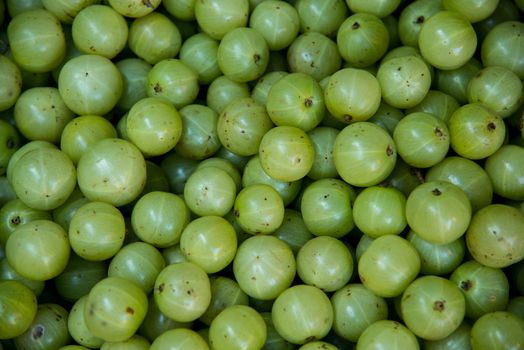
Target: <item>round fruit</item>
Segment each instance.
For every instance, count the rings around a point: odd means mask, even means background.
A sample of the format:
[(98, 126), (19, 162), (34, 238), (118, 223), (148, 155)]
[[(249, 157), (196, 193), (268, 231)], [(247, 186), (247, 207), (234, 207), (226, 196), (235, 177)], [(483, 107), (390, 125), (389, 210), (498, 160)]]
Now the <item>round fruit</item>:
[(20, 282), (7, 280), (5, 281), (0, 281), (0, 317), (3, 321), (0, 325), (0, 339), (10, 339), (18, 336), (24, 333), (30, 326), (37, 312), (37, 300), (35, 294), (27, 287)]
[(437, 68), (446, 70), (455, 69), (461, 66), (471, 59), (476, 50), (477, 42), (477, 37), (473, 27), (466, 17), (457, 12), (451, 11), (441, 11), (436, 13), (425, 22), (420, 31), (418, 42), (422, 56), (432, 65)]
[(132, 282), (119, 277), (107, 277), (99, 282), (92, 288), (87, 297), (84, 308), (84, 316), (87, 327), (93, 335), (106, 341), (115, 342), (127, 340), (135, 333), (145, 317), (148, 305), (148, 301), (145, 293), (142, 289)]
[(378, 296), (385, 297), (392, 297), (399, 296), (417, 276), (420, 271), (420, 258), (414, 246), (405, 239), (396, 235), (388, 235), (375, 238), (361, 256), (358, 262), (358, 271), (360, 279), (365, 286)]
[(385, 180), (392, 172), (396, 162), (397, 156), (396, 148), (393, 139), (386, 130), (377, 125), (370, 122), (356, 122), (343, 128), (336, 137), (334, 146), (333, 157), (335, 166), (341, 178), (351, 185), (363, 187), (376, 185)]
[[(325, 337), (331, 328), (333, 321), (333, 310), (329, 299), (325, 293), (317, 287), (301, 284), (297, 284), (287, 289), (277, 297), (272, 306), (272, 321), (277, 332), (286, 340), (294, 344), (301, 344)], [(308, 304), (308, 308), (303, 306)]]
[(146, 179), (146, 162), (140, 150), (130, 142), (122, 139), (108, 138), (98, 142), (87, 150), (80, 159), (77, 166), (78, 178), (78, 185), (83, 194), (92, 201), (104, 201), (118, 207), (129, 203), (135, 199), (142, 191), (145, 185)]
[(423, 184), (414, 189), (407, 198), (406, 207), (406, 218), (409, 226), (413, 230), (422, 238), (432, 243), (443, 244), (449, 243), (456, 240), (464, 234), (470, 223), (472, 213), (470, 202), (465, 192), (460, 188), (448, 182), (442, 181), (431, 181)]

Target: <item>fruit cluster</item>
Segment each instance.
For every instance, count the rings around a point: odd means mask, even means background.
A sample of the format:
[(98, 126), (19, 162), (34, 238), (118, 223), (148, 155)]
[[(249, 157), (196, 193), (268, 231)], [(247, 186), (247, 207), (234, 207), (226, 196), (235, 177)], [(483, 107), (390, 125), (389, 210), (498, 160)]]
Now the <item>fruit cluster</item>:
[(524, 348), (524, 47), (524, 0), (0, 0), (0, 349), (82, 350), (226, 350), (345, 349), (368, 350), (456, 349), (491, 350)]

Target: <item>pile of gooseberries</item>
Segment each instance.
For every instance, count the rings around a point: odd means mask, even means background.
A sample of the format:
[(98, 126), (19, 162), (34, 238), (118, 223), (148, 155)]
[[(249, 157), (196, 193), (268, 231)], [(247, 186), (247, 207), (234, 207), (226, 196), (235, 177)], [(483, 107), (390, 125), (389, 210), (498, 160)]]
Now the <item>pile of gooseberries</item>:
[(354, 349), (359, 350), (524, 349), (524, 0), (0, 0), (0, 350), (223, 350)]

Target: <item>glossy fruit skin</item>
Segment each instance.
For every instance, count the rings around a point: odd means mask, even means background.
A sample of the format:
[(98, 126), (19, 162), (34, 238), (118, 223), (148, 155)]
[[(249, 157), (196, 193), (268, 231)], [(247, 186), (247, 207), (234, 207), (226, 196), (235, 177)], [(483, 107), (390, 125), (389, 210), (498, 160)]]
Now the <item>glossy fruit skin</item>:
[(288, 206), (298, 195), (302, 187), (302, 179), (290, 182), (277, 180), (267, 174), (262, 167), (259, 155), (254, 155), (249, 160), (246, 165), (242, 174), (242, 187), (246, 187), (250, 185), (259, 184), (264, 184), (269, 185), (275, 189), (280, 195), (285, 206)]
[(141, 197), (134, 205), (131, 215), (131, 224), (137, 236), (143, 241), (159, 248), (163, 248), (172, 246), (180, 241), (180, 237), (184, 229), (190, 221), (190, 211), (183, 199), (176, 194), (163, 191), (153, 191)]
[(249, 305), (249, 296), (241, 289), (239, 285), (234, 279), (218, 275), (210, 278), (211, 288), (211, 294), (212, 296), (210, 304), (206, 311), (198, 320), (209, 326), (215, 317), (226, 308), (233, 305)]
[(250, 156), (258, 153), (258, 150), (263, 137), (274, 125), (266, 110), (265, 106), (250, 97), (243, 97), (230, 102), (219, 115), (216, 127), (218, 138), (223, 146), (232, 152), (242, 156)]
[(286, 208), (282, 225), (273, 234), (274, 236), (287, 243), (295, 256), (303, 245), (308, 241), (314, 237), (309, 231), (305, 225), (301, 212), (293, 209)]
[(412, 108), (407, 110), (406, 113), (420, 112), (424, 112), (432, 114), (443, 121), (447, 123), (453, 112), (460, 106), (457, 100), (452, 96), (439, 90), (429, 90), (425, 97), (419, 104)]
[(133, 350), (146, 350), (150, 348), (151, 344), (147, 339), (142, 336), (136, 334), (127, 340), (120, 342), (104, 342), (100, 348), (106, 350), (122, 350), (126, 349)]
[(147, 79), (147, 75), (152, 67), (153, 66), (144, 60), (137, 57), (133, 57), (129, 58), (125, 58), (116, 62), (116, 65), (122, 75), (123, 81), (123, 92), (116, 106), (119, 110), (127, 111), (137, 102), (141, 99), (147, 97), (146, 83)]
[(12, 185), (13, 189), (19, 198), (28, 206), (34, 209), (41, 210), (50, 210), (56, 208), (65, 202), (74, 189), (77, 176), (76, 170), (72, 162), (65, 153), (55, 148), (39, 148), (29, 152), (17, 160), (12, 172)]
[(198, 73), (198, 79), (201, 84), (209, 84), (222, 74), (218, 66), (216, 55), (217, 55), (219, 41), (210, 37), (204, 33), (197, 33), (184, 41), (180, 49), (179, 56), (182, 61), (191, 67), (194, 71)]
[(10, 59), (4, 55), (0, 55), (0, 64), (1, 62), (0, 76), (4, 83), (0, 89), (0, 96), (2, 96), (0, 99), (0, 112), (8, 109), (15, 104), (21, 92), (22, 86), (22, 75), (17, 65)]
[(370, 118), (366, 121), (372, 122), (385, 129), (388, 133), (392, 135), (395, 128), (399, 121), (405, 116), (404, 112), (397, 108), (393, 107), (386, 103), (382, 101), (376, 113)]
[[(5, 180), (12, 184), (13, 180), (13, 176), (12, 176), (15, 165), (22, 156), (29, 152), (42, 147), (45, 148), (58, 149), (55, 145), (49, 142), (45, 141), (30, 141), (20, 146), (10, 157), (9, 161), (5, 170)], [(11, 191), (14, 195), (14, 191), (11, 187)], [(14, 197), (12, 199), (16, 199)]]
[(214, 39), (221, 39), (229, 32), (239, 27), (244, 27), (248, 24), (249, 10), (249, 4), (248, 0), (229, 0), (223, 1), (213, 0), (195, 1), (195, 18), (202, 31), (206, 33)]
[(81, 297), (74, 303), (69, 311), (69, 315), (67, 321), (68, 328), (69, 334), (74, 341), (80, 345), (91, 348), (95, 347), (99, 347), (106, 341), (93, 335), (91, 331), (87, 327), (84, 315), (85, 315), (85, 305), (87, 301), (88, 294), (86, 294)]
[[(309, 341), (322, 338), (328, 334), (333, 322), (333, 312), (331, 304), (326, 294), (317, 287), (301, 284), (297, 284), (287, 289), (281, 294), (277, 298), (274, 302), (271, 310), (273, 323), (276, 330), (285, 340), (294, 344), (304, 344)], [(301, 307), (303, 303), (307, 303), (311, 306), (307, 308)]]
[(154, 299), (160, 311), (168, 317), (179, 322), (190, 322), (195, 320), (204, 314), (210, 303), (211, 299), (211, 290), (209, 277), (202, 268), (195, 264), (190, 262), (182, 262), (177, 264), (168, 265), (161, 271), (156, 280), (154, 290)]
[(17, 128), (28, 140), (39, 140), (46, 141), (57, 144), (66, 125), (73, 119), (75, 115), (65, 104), (56, 87), (35, 87), (26, 90), (21, 94), (14, 107), (14, 115)]
[(92, 288), (87, 297), (84, 314), (86, 325), (93, 335), (107, 341), (122, 341), (128, 339), (135, 333), (145, 317), (148, 305), (148, 301), (146, 295), (141, 288), (132, 282), (122, 278), (116, 277), (107, 277), (99, 282)]
[(477, 211), (473, 217), (465, 236), (468, 249), (475, 260), (488, 267), (501, 268), (514, 264), (524, 258), (524, 241), (520, 233), (524, 227), (524, 216), (517, 208), (502, 204), (491, 204)]
[(245, 232), (252, 234), (270, 234), (281, 226), (284, 216), (285, 210), (283, 200), (275, 189), (269, 185), (265, 184), (252, 184), (242, 189), (235, 198), (233, 206), (235, 221)]
[(177, 110), (189, 104), (193, 103), (198, 94), (200, 88), (198, 84), (198, 74), (180, 59), (170, 58), (166, 58), (156, 63), (149, 72), (147, 78), (147, 95), (150, 97), (161, 97), (166, 99), (172, 103)]
[[(74, 44), (80, 51), (90, 54), (97, 54), (112, 59), (120, 53), (124, 48), (127, 42), (128, 36), (128, 26), (125, 19), (121, 14), (111, 7), (102, 5), (93, 5), (85, 8), (78, 13), (75, 17), (72, 24), (72, 35)], [(111, 26), (111, 30), (108, 34), (107, 27)]]
[(220, 115), (229, 104), (237, 99), (245, 97), (250, 97), (250, 89), (247, 83), (239, 83), (223, 75), (221, 75), (212, 81), (209, 86), (206, 96), (206, 104)]
[(46, 219), (51, 220), (51, 215), (48, 211), (35, 209), (32, 208), (23, 203), (24, 202), (17, 198), (7, 201), (0, 209), (0, 245), (5, 246), (7, 240), (16, 228), (30, 221), (41, 219)]
[(399, 296), (416, 277), (420, 271), (420, 258), (415, 248), (405, 239), (399, 236), (393, 235), (387, 235), (376, 238), (363, 253), (358, 262), (358, 271), (360, 279), (366, 287), (378, 296), (383, 297), (392, 297)]
[(42, 0), (41, 2), (46, 10), (50, 12), (62, 23), (71, 24), (78, 13), (84, 8), (95, 4), (99, 4), (101, 0), (78, 0), (74, 1), (54, 0)]
[(466, 16), (471, 23), (475, 23), (483, 20), (489, 17), (495, 10), (499, 2), (500, 1), (494, 0), (472, 0), (466, 1), (448, 0), (444, 0), (443, 5), (447, 10), (456, 11)]
[(364, 121), (372, 117), (378, 109), (381, 101), (381, 90), (380, 85), (376, 77), (372, 74), (362, 69), (352, 68), (343, 68), (334, 73), (329, 79), (324, 91), (325, 104), (328, 110), (336, 119), (346, 123), (360, 121)]
[(147, 339), (151, 342), (155, 340), (158, 336), (171, 329), (180, 328), (191, 328), (194, 322), (180, 322), (173, 320), (160, 311), (157, 304), (154, 300), (154, 296), (150, 295), (148, 298), (148, 307), (146, 316), (141, 324), (137, 333)]
[(182, 39), (180, 31), (176, 25), (167, 16), (157, 12), (153, 12), (145, 16), (136, 19), (129, 25), (128, 44), (131, 51), (140, 58), (153, 65), (165, 59), (172, 58), (178, 54), (181, 48), (182, 43)]
[(196, 218), (186, 226), (180, 238), (180, 246), (182, 253), (186, 256), (187, 260), (200, 266), (208, 274), (219, 272), (232, 262), (237, 250), (237, 237), (236, 232), (232, 224), (222, 217), (209, 215), (202, 217)]
[(351, 65), (355, 67), (366, 67), (376, 62), (386, 53), (389, 43), (389, 34), (385, 25), (380, 18), (368, 12), (366, 13), (357, 13), (353, 14), (344, 20), (337, 33), (337, 43), (342, 58)]
[[(22, 276), (29, 279), (40, 281), (48, 280), (57, 276), (65, 269), (70, 253), (70, 245), (65, 231), (62, 227), (50, 220), (41, 219), (32, 221), (18, 227), (8, 239), (5, 247), (6, 251), (6, 256), (10, 265)], [(33, 268), (38, 265), (38, 269)]]
[(378, 0), (369, 2), (361, 0), (346, 0), (346, 3), (352, 12), (364, 12), (371, 13), (381, 18), (389, 15), (400, 5), (401, 1), (397, 0)]
[(389, 234), (399, 234), (403, 231), (407, 224), (405, 213), (406, 198), (400, 190), (391, 187), (371, 186), (361, 191), (357, 196), (353, 205), (353, 214), (355, 225), (365, 234), (373, 238)]
[(213, 215), (220, 216), (224, 216), (233, 208), (236, 194), (236, 184), (230, 175), (224, 170), (214, 167), (205, 167), (194, 171), (188, 178), (184, 190), (184, 200), (190, 211), (200, 216)]
[(244, 305), (234, 305), (223, 310), (211, 323), (209, 330), (209, 342), (211, 349), (215, 350), (224, 349), (238, 350), (243, 349), (255, 349), (262, 348), (266, 340), (266, 336), (267, 328), (263, 318), (256, 310), (251, 307)]
[(375, 322), (383, 319), (387, 319), (388, 315), (387, 305), (385, 299), (377, 296), (363, 285), (359, 283), (351, 283), (341, 288), (332, 295), (330, 299), (333, 306), (334, 314), (333, 330), (337, 334), (347, 340), (356, 342), (364, 330), (369, 326)]
[(190, 329), (182, 328), (177, 328), (165, 332), (161, 335), (155, 339), (149, 348), (155, 350), (165, 349), (167, 348), (173, 350), (209, 350), (209, 347), (205, 340), (196, 332)]
[(78, 115), (103, 115), (109, 112), (117, 103), (122, 94), (123, 88), (123, 82), (122, 77), (117, 67), (108, 59), (102, 56), (96, 55), (80, 55), (67, 61), (60, 71), (58, 79), (58, 88), (64, 102), (68, 108)]
[(471, 325), (465, 320), (459, 327), (448, 336), (440, 340), (434, 341), (424, 341), (423, 343), (424, 349), (429, 350), (471, 350), (470, 335), (471, 329)]
[(500, 196), (514, 200), (524, 200), (524, 190), (523, 186), (524, 182), (523, 167), (521, 160), (524, 155), (524, 147), (509, 144), (511, 145), (502, 145), (495, 153), (488, 157), (484, 167), (493, 184), (493, 191)]
[(422, 55), (430, 64), (439, 69), (455, 69), (461, 66), (469, 60), (474, 54), (477, 44), (477, 39), (476, 34), (470, 22), (462, 15), (456, 12), (450, 11), (440, 11), (429, 18), (421, 29), (418, 41), (419, 47)]
[(45, 281), (36, 281), (28, 279), (23, 277), (14, 270), (9, 264), (5, 255), (0, 261), (0, 280), (4, 281), (11, 280), (16, 281), (21, 283), (30, 289), (37, 297), (40, 296), (45, 286)]
[(124, 16), (133, 18), (142, 17), (152, 12), (161, 4), (161, 0), (150, 0), (145, 2), (140, 0), (109, 0), (109, 5), (113, 8), (118, 12)]
[(332, 344), (324, 341), (314, 341), (305, 344), (300, 347), (299, 350), (316, 350), (321, 349), (330, 350), (334, 350), (339, 349), (339, 348)]
[(495, 26), (486, 36), (481, 45), (481, 59), (484, 66), (501, 66), (512, 70), (520, 79), (524, 79), (524, 61), (522, 57), (522, 51), (521, 46), (522, 40), (522, 33), (524, 30), (524, 26), (522, 22), (509, 20)]
[(42, 9), (34, 9), (20, 14), (12, 19), (9, 23), (7, 31), (11, 50), (14, 60), (19, 67), (27, 71), (36, 73), (47, 72), (57, 67), (65, 56), (66, 43), (65, 38), (61, 24), (55, 16), (46, 10)]
[(347, 17), (348, 9), (343, 0), (330, 0), (326, 1), (308, 0), (297, 0), (295, 3), (295, 8), (299, 16), (301, 31), (304, 32), (316, 32), (321, 33), (329, 37), (334, 37), (338, 29), (342, 23)]
[(388, 348), (394, 350), (416, 350), (420, 349), (416, 336), (405, 326), (397, 321), (389, 320), (379, 320), (367, 327), (357, 341), (356, 350), (376, 350)]
[(423, 239), (412, 230), (410, 230), (406, 238), (413, 245), (420, 255), (421, 261), (421, 274), (428, 275), (435, 275), (439, 276), (446, 275), (454, 271), (461, 263), (466, 253), (466, 244), (463, 236), (452, 242), (445, 244), (436, 244)]
[(299, 17), (296, 9), (289, 3), (282, 1), (269, 0), (271, 1), (264, 1), (251, 12), (249, 22), (249, 26), (260, 32), (264, 37), (270, 50), (281, 50), (289, 46), (299, 33), (300, 26)]
[(60, 139), (60, 147), (71, 159), (76, 165), (82, 154), (91, 146), (102, 139), (107, 138), (116, 138), (117, 134), (116, 130), (112, 124), (105, 118), (93, 115), (86, 115), (77, 117), (67, 123), (62, 131)]
[(516, 73), (507, 68), (499, 66), (488, 66), (479, 71), (470, 81), (467, 88), (468, 101), (471, 103), (477, 102), (485, 105), (499, 115), (500, 117), (505, 118), (516, 112), (524, 99), (522, 82)]
[(89, 201), (83, 194), (77, 186), (73, 191), (66, 201), (60, 206), (54, 209), (52, 213), (53, 220), (61, 226), (67, 231), (69, 230), (70, 222), (73, 215), (76, 210), (81, 206)]
[(314, 149), (311, 141), (306, 132), (301, 129), (290, 126), (276, 126), (264, 134), (261, 140), (258, 153), (260, 157), (260, 161), (264, 170), (270, 176), (278, 180), (285, 181), (295, 181), (305, 177), (312, 167), (314, 159)]
[(334, 73), (340, 69), (342, 59), (337, 46), (334, 40), (324, 34), (313, 31), (308, 31), (301, 34), (292, 42), (287, 51), (286, 57), (286, 61), (289, 68), (290, 72), (308, 74), (319, 82), (323, 79)]
[(126, 133), (129, 140), (135, 144), (147, 157), (163, 155), (173, 149), (178, 142), (182, 134), (182, 118), (174, 106), (166, 100), (159, 97), (151, 97), (142, 99), (133, 105), (128, 113), (126, 127)]
[(263, 36), (259, 32), (252, 28), (246, 27), (247, 28), (240, 27), (226, 33), (220, 42), (217, 53), (217, 62), (220, 69), (226, 77), (238, 82), (247, 82), (261, 77), (264, 73), (268, 64), (269, 58), (269, 47)]
[(455, 98), (461, 105), (467, 103), (468, 103), (467, 94), (467, 87), (471, 79), (482, 69), (482, 65), (480, 61), (473, 57), (467, 62), (458, 68), (450, 70), (445, 70), (437, 69), (435, 72), (435, 88)]
[(421, 168), (428, 168), (434, 166), (445, 158), (448, 152), (450, 145), (450, 137), (448, 128), (445, 122), (431, 114), (423, 112), (415, 112), (407, 115), (400, 121), (394, 131), (393, 136), (398, 153), (406, 163), (414, 167)]
[(143, 289), (146, 294), (149, 294), (153, 289), (156, 278), (160, 272), (165, 266), (165, 261), (160, 251), (151, 245), (144, 242), (134, 242), (126, 245), (112, 258), (108, 268), (108, 277), (121, 277), (130, 280)]
[(184, 157), (199, 160), (205, 159), (215, 154), (222, 145), (219, 140), (217, 130), (218, 114), (209, 107), (196, 104), (192, 104), (186, 106), (179, 110), (179, 112), (182, 122), (182, 130), (180, 138), (175, 146), (176, 152)]
[(164, 1), (161, 1), (166, 11), (173, 16), (178, 19), (190, 21), (195, 19), (195, 8), (196, 0), (181, 0), (183, 1), (175, 0), (168, 0)]
[(53, 279), (54, 285), (59, 296), (69, 302), (75, 302), (82, 297), (88, 294), (92, 287), (101, 280), (107, 276), (107, 266), (106, 262), (100, 261), (90, 261), (80, 258), (77, 254), (71, 253), (67, 264), (62, 273)]
[(439, 340), (444, 338), (451, 334), (462, 322), (465, 316), (466, 308), (466, 302), (459, 288), (449, 280), (442, 277), (434, 276), (423, 276), (412, 282), (406, 289), (402, 295), (401, 304), (401, 311), (403, 319), (408, 328), (417, 336), (427, 340)]
[(67, 321), (69, 313), (65, 308), (58, 304), (54, 303), (43, 303), (38, 306), (37, 313), (32, 323), (24, 333), (13, 339), (14, 344), (18, 348), (44, 349), (53, 348), (58, 348), (67, 344), (71, 339), (67, 327)]
[(410, 3), (403, 9), (398, 18), (399, 24), (399, 38), (403, 45), (414, 47), (418, 47), (418, 39), (421, 28), (427, 19), (443, 9), (441, 2), (437, 2), (430, 0), (423, 0)]
[(481, 350), (518, 347), (524, 342), (524, 324), (523, 320), (508, 312), (500, 311), (486, 314), (478, 319), (472, 326), (470, 339), (471, 341), (472, 349)]
[(354, 227), (354, 223), (351, 204), (351, 197), (353, 193), (351, 186), (339, 179), (326, 178), (315, 181), (305, 188), (301, 198), (300, 207), (304, 220), (305, 225), (312, 234), (316, 236), (329, 236), (337, 238), (343, 237)]
[(86, 260), (101, 261), (106, 260), (112, 257), (119, 251), (123, 244), (125, 236), (125, 224), (123, 215), (116, 207), (106, 202), (94, 201), (85, 204), (78, 208), (72, 218), (69, 228), (69, 240), (72, 248), (75, 253)]
[(232, 159), (225, 157), (221, 157), (217, 153), (217, 156), (208, 158), (200, 162), (195, 170), (200, 170), (207, 167), (216, 168), (220, 169), (224, 171), (232, 178), (238, 192), (242, 187), (242, 183), (240, 170), (242, 169), (238, 167), (238, 165), (233, 163)]
[(146, 164), (143, 156), (139, 149), (130, 142), (121, 139), (109, 138), (100, 141), (95, 145), (87, 150), (80, 159), (77, 166), (78, 177), (78, 185), (83, 194), (91, 200), (105, 201), (117, 207), (131, 202), (139, 195), (145, 186), (146, 176)]
[(479, 165), (475, 162), (466, 158), (455, 156), (449, 156), (439, 163), (430, 168), (425, 177), (426, 181), (446, 181), (450, 182), (464, 190), (470, 201), (472, 208), (472, 213), (491, 203), (493, 196), (493, 184), (487, 172)]
[(321, 236), (312, 239), (302, 246), (297, 255), (297, 274), (305, 284), (316, 286), (326, 292), (334, 292), (338, 290), (348, 283), (353, 273), (354, 264), (352, 256), (349, 249), (344, 243), (333, 237), (327, 236)]
[(35, 294), (27, 287), (20, 282), (7, 280), (5, 281), (0, 281), (0, 316), (3, 321), (0, 325), (0, 339), (11, 339), (24, 333), (31, 324), (37, 312), (37, 300)]
[(489, 312), (502, 311), (506, 309), (509, 299), (509, 283), (507, 278), (502, 269), (487, 267), (474, 260), (469, 260), (455, 269), (449, 278), (461, 291), (465, 297), (466, 305), (466, 316), (474, 320)]
[(397, 157), (396, 148), (393, 139), (386, 130), (375, 124), (366, 121), (364, 122), (356, 122), (344, 127), (337, 136), (334, 147), (333, 156), (335, 166), (341, 178), (351, 185), (356, 186), (370, 186), (377, 185), (388, 177), (393, 170)]
[(377, 78), (380, 84), (383, 99), (387, 103), (394, 107), (405, 109), (414, 107), (424, 99), (430, 89), (431, 83), (431, 73), (423, 59), (416, 56), (409, 56), (404, 56), (391, 58), (382, 61), (377, 72)]
[(406, 204), (406, 217), (408, 224), (419, 236), (428, 241), (439, 244), (444, 244), (452, 242), (462, 236), (466, 231), (470, 222), (472, 214), (470, 202), (465, 192), (458, 187), (448, 182), (442, 181), (427, 182), (419, 186), (408, 196)]
[(268, 114), (275, 125), (280, 126), (284, 125), (297, 127), (307, 132), (310, 131), (320, 123), (325, 114), (324, 93), (318, 82), (312, 77), (303, 73), (292, 73), (283, 77), (273, 84), (269, 91), (267, 98), (266, 107)]
[(308, 134), (313, 144), (315, 151), (315, 159), (311, 171), (306, 175), (313, 180), (318, 180), (322, 178), (333, 178), (338, 175), (333, 160), (333, 156), (334, 142), (340, 130), (330, 127), (320, 126), (310, 131)]

